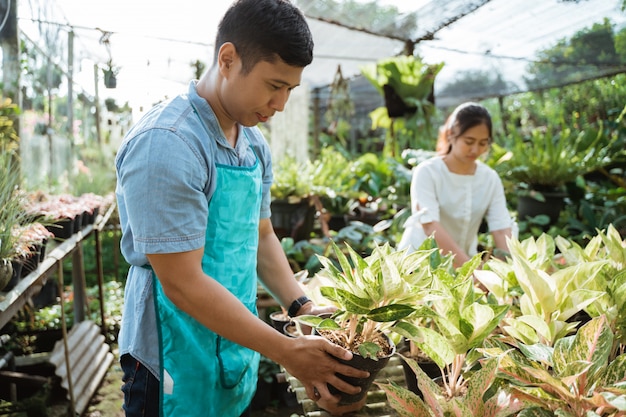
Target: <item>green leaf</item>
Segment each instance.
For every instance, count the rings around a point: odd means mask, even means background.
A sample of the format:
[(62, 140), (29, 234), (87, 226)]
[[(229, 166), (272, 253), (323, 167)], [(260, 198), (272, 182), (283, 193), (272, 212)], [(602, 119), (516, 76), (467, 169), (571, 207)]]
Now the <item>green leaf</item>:
[(343, 289), (331, 287), (321, 287), (320, 292), (323, 296), (339, 305), (341, 309), (351, 313), (360, 314), (366, 314), (370, 312), (371, 308), (371, 300), (359, 297)]
[(588, 372), (588, 379), (606, 367), (613, 344), (613, 334), (611, 330), (608, 326), (605, 317), (601, 316), (593, 319), (580, 328), (575, 336), (561, 339), (556, 342), (553, 357), (553, 362), (556, 373), (562, 377), (573, 375), (577, 375), (582, 372)]
[(471, 375), (468, 381), (467, 392), (464, 397), (464, 401), (469, 409), (474, 411), (474, 415), (484, 415), (484, 413), (480, 411), (483, 407), (483, 397), (485, 393), (492, 385), (495, 379), (499, 361), (499, 358), (492, 358), (480, 364), (482, 365), (480, 370)]
[(486, 338), (490, 336), (497, 327), (509, 308), (508, 305), (499, 306), (495, 305), (485, 305), (475, 302), (463, 311), (462, 316), (464, 322), (469, 324), (468, 328), (471, 328), (471, 333), (463, 333), (468, 340), (469, 348), (477, 347), (481, 345)]
[(626, 394), (617, 395), (607, 392), (600, 393), (608, 403), (613, 407), (622, 412), (626, 411)]
[(445, 337), (433, 329), (424, 327), (416, 326), (410, 323), (404, 322), (400, 322), (389, 330), (400, 335), (413, 342), (421, 351), (438, 365), (442, 370), (447, 365), (451, 364), (455, 356), (455, 352), (452, 346)]
[(508, 320), (509, 325), (502, 326), (503, 331), (505, 332), (515, 339), (525, 344), (530, 345), (540, 342), (538, 336), (536, 332), (533, 328), (522, 322), (513, 318)]
[(617, 356), (614, 360), (610, 362), (606, 370), (602, 376), (601, 384), (604, 386), (608, 386), (616, 384), (621, 381), (626, 381), (626, 354), (622, 354)]
[(377, 361), (378, 359), (377, 355), (380, 350), (380, 346), (374, 343), (370, 342), (364, 342), (359, 345), (358, 350), (360, 355), (365, 358), (369, 358), (373, 360)]
[(294, 320), (304, 325), (306, 325), (316, 329), (325, 330), (338, 330), (342, 328), (333, 320), (328, 318), (323, 318), (319, 316), (311, 315), (301, 315), (294, 318)]
[(554, 348), (546, 345), (537, 343), (532, 345), (527, 345), (523, 343), (519, 343), (518, 346), (519, 350), (523, 353), (525, 357), (532, 361), (543, 363), (552, 366), (552, 357)]
[(529, 408), (521, 411), (517, 416), (518, 417), (554, 417), (553, 413), (547, 410), (537, 407), (532, 407), (534, 408)]
[(375, 382), (377, 386), (384, 391), (391, 407), (397, 412), (399, 417), (433, 417), (428, 408), (419, 396), (405, 388), (393, 382), (387, 383)]
[(392, 305), (385, 306), (371, 310), (367, 315), (368, 319), (378, 322), (393, 322), (399, 320), (408, 316), (415, 311), (415, 308), (407, 305), (396, 304)]
[[(510, 321), (511, 324), (515, 322), (520, 322), (525, 324), (530, 327), (539, 335), (546, 340), (551, 342), (553, 340), (553, 336), (549, 325), (543, 320), (541, 316), (533, 315), (524, 315), (514, 319)], [(535, 340), (532, 344), (537, 342), (539, 340)]]

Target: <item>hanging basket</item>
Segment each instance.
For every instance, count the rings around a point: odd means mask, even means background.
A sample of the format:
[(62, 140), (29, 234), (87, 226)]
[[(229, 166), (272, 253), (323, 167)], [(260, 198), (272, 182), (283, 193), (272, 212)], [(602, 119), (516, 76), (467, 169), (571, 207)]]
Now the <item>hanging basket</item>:
[(105, 87), (111, 89), (116, 88), (117, 83), (116, 76), (115, 72), (111, 70), (105, 70), (104, 73), (104, 81)]
[(411, 115), (415, 113), (417, 109), (416, 107), (409, 107), (397, 93), (390, 84), (385, 84), (383, 87), (385, 103), (388, 113), (389, 118), (402, 117), (406, 115)]

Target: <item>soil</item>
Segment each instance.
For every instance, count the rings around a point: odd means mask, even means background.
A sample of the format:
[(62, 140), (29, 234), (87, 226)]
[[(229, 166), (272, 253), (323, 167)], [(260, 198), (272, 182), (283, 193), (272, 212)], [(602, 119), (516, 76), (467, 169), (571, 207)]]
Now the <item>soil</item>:
[[(354, 353), (359, 354), (358, 346), (365, 340), (361, 335), (357, 335), (351, 344), (348, 344), (344, 333), (330, 330), (315, 330), (321, 335), (333, 343), (342, 347)], [(378, 345), (380, 349), (376, 355), (379, 358), (387, 357), (393, 353), (394, 346), (390, 344), (388, 339), (381, 334), (377, 334), (370, 342)]]

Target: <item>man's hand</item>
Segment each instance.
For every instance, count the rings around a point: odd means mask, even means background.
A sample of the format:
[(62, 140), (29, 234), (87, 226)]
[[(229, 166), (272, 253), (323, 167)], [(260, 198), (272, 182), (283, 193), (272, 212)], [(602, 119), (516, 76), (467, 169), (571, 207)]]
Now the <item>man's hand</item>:
[(288, 373), (300, 381), (305, 388), (308, 397), (314, 401), (322, 408), (334, 415), (340, 415), (360, 409), (364, 404), (365, 399), (357, 403), (348, 405), (339, 405), (340, 397), (331, 394), (328, 388), (328, 384), (332, 385), (340, 391), (350, 394), (358, 394), (362, 388), (351, 385), (340, 378), (337, 374), (358, 378), (367, 378), (369, 373), (341, 363), (336, 358), (347, 360), (352, 359), (352, 353), (338, 346), (319, 336), (302, 336), (297, 338), (290, 339), (288, 354), (282, 357), (279, 362), (283, 365)]

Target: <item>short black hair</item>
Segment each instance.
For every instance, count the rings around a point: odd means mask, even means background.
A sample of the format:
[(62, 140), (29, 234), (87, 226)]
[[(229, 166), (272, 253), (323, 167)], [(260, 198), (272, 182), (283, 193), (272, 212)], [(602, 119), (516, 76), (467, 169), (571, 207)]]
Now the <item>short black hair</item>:
[(313, 39), (308, 25), (302, 12), (288, 0), (237, 0), (229, 8), (219, 24), (215, 44), (214, 63), (216, 63), (219, 49), (224, 43), (229, 42), (233, 43), (242, 61), (242, 72), (249, 73), (259, 61), (274, 62), (279, 58), (288, 65), (299, 67), (304, 67), (310, 64), (313, 58)]

